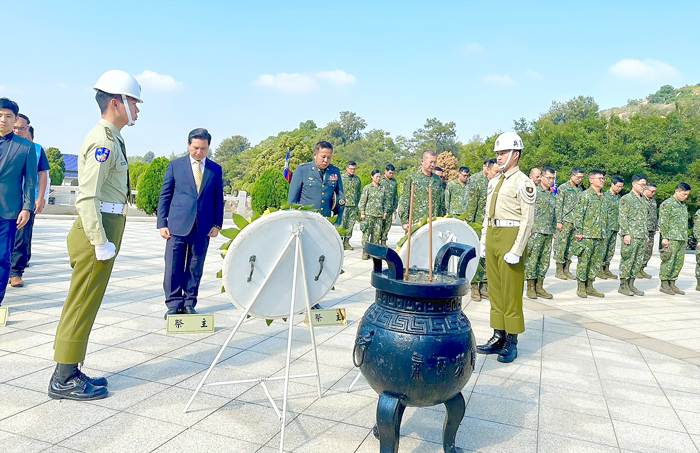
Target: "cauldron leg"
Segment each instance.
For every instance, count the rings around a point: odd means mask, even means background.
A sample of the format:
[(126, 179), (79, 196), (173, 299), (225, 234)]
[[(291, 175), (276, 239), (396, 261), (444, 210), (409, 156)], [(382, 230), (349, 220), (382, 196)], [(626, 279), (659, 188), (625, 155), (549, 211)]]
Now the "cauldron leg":
[(455, 446), (456, 435), (465, 413), (465, 401), (461, 392), (452, 398), (444, 403), (446, 407), (446, 416), (443, 431), (443, 446), (445, 453), (461, 453), (464, 451), (460, 448)]
[(383, 393), (380, 396), (377, 408), (377, 424), (375, 427), (375, 434), (380, 439), (380, 453), (397, 453), (399, 445), (400, 427), (401, 421), (405, 408), (404, 404), (397, 398)]

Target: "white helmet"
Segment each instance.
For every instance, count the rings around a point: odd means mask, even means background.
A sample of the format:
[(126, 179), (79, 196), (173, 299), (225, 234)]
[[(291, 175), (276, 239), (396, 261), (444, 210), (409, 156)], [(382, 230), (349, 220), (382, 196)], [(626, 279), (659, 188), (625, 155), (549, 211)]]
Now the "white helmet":
[(141, 88), (137, 80), (131, 75), (126, 72), (119, 70), (111, 70), (104, 73), (98, 80), (93, 88), (106, 93), (116, 95), (121, 95), (123, 104), (124, 104), (128, 119), (128, 126), (133, 126), (135, 122), (132, 117), (130, 109), (128, 106), (127, 96), (132, 98), (139, 103), (143, 102), (140, 97), (141, 92)]
[(495, 142), (494, 148), (494, 152), (502, 151), (515, 150), (519, 151), (524, 148), (522, 139), (517, 133), (513, 132), (505, 132), (498, 136)]

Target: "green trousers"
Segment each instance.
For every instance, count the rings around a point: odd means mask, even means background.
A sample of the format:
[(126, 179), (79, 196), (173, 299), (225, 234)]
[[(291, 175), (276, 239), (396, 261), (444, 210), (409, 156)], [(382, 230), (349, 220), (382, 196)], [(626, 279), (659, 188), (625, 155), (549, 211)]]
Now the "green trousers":
[[(95, 256), (94, 246), (90, 243), (83, 229), (82, 221), (79, 217), (75, 222), (67, 238), (67, 243), (70, 260), (70, 264), (73, 269), (68, 293), (57, 329), (54, 345), (54, 359), (57, 363), (66, 364), (74, 364), (84, 361), (89, 337), (98, 310), (101, 304), (111, 273), (116, 256), (109, 260), (103, 261), (98, 261)], [(126, 217), (119, 215), (102, 213), (102, 220), (108, 241), (114, 243), (118, 253), (120, 248)]]
[(594, 281), (602, 269), (603, 261), (603, 239), (583, 238), (578, 245), (578, 261), (576, 273), (576, 277), (578, 281)]
[(647, 242), (645, 248), (644, 252), (644, 256), (643, 267), (646, 267), (653, 253), (654, 241), (656, 233), (655, 231), (649, 231), (649, 242)]
[(493, 329), (504, 330), (510, 334), (519, 334), (525, 331), (522, 299), (524, 280), (524, 263), (526, 255), (521, 258), (518, 264), (512, 265), (505, 262), (504, 257), (510, 250), (517, 236), (518, 228), (504, 228), (488, 227), (486, 239), (486, 258), (488, 262), (487, 273), (489, 283), (490, 315), (490, 324)]
[(700, 281), (700, 250), (696, 252), (696, 260), (695, 275), (696, 279), (699, 279)]
[(385, 241), (389, 238), (388, 237), (389, 232), (392, 225), (393, 216), (393, 212), (387, 214), (387, 218), (383, 220), (382, 221), (381, 240)]
[(618, 231), (608, 231), (603, 234), (607, 236), (603, 238), (603, 247), (604, 251), (603, 258), (603, 265), (609, 266), (611, 262), (614, 255), (616, 242)]
[(683, 266), (686, 246), (686, 241), (669, 240), (669, 248), (662, 247), (660, 254), (661, 258), (660, 275), (659, 273), (660, 280), (676, 280)]
[(525, 280), (544, 279), (550, 266), (551, 250), (553, 236), (551, 235), (533, 232), (527, 243), (525, 257)]
[(343, 238), (344, 240), (348, 240), (351, 238), (354, 226), (357, 219), (358, 211), (356, 206), (346, 206), (343, 211), (343, 215), (341, 221), (340, 228), (347, 230), (347, 234)]
[(575, 241), (574, 234), (574, 228), (573, 224), (568, 222), (563, 224), (563, 230), (556, 233), (557, 239), (557, 245), (555, 251), (555, 263), (569, 264), (571, 261), (572, 249), (571, 251), (572, 242)]
[(619, 278), (622, 279), (636, 278), (637, 274), (642, 270), (644, 263), (644, 255), (647, 242), (647, 238), (636, 238), (632, 237), (630, 245), (626, 245), (623, 238), (621, 246), (621, 257), (619, 273)]
[(379, 244), (380, 239), (382, 230), (382, 218), (373, 216), (366, 216), (366, 220), (368, 225), (366, 232), (363, 233), (362, 244), (363, 250), (366, 243), (369, 242), (375, 244)]

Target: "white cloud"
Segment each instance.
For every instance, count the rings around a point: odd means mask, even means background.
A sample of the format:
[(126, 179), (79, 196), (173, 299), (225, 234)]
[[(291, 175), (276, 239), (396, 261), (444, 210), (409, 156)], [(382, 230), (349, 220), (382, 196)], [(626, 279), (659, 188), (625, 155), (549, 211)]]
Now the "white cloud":
[(502, 75), (494, 74), (492, 75), (486, 75), (480, 78), (485, 82), (498, 85), (507, 86), (513, 86), (517, 84), (511, 77), (507, 75)]
[(462, 52), (467, 53), (479, 53), (484, 51), (484, 47), (481, 45), (477, 43), (470, 43), (472, 44), (465, 45), (460, 48)]
[(535, 71), (531, 70), (527, 70), (525, 73), (525, 76), (532, 79), (538, 79), (536, 80), (542, 79), (543, 76), (539, 73)]
[(328, 81), (328, 82), (337, 86), (351, 85), (355, 83), (356, 79), (353, 75), (349, 74), (342, 70), (337, 70), (333, 71), (322, 71), (316, 73), (316, 78), (322, 80)]
[(354, 84), (356, 80), (355, 76), (349, 74), (342, 70), (337, 70), (333, 71), (323, 71), (311, 74), (306, 74), (292, 73), (294, 74), (281, 73), (274, 75), (268, 74), (264, 74), (258, 77), (253, 83), (258, 86), (262, 87), (290, 93), (306, 93), (320, 89), (319, 81), (326, 82), (334, 86), (339, 87)]
[(162, 75), (150, 70), (145, 70), (140, 74), (135, 76), (142, 88), (153, 91), (164, 92), (175, 91), (181, 89), (183, 85), (181, 82), (177, 82), (171, 75)]
[(670, 79), (678, 78), (680, 75), (676, 68), (660, 61), (648, 59), (643, 61), (632, 59), (623, 59), (611, 66), (609, 70), (614, 75), (623, 79), (635, 80), (643, 82), (653, 82), (666, 81)]

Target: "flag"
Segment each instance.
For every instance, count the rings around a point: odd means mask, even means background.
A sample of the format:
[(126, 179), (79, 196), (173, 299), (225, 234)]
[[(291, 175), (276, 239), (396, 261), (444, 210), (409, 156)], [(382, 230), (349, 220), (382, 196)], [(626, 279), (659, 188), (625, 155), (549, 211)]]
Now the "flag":
[(558, 187), (556, 179), (556, 171), (555, 173), (555, 179), (553, 185), (552, 184), (551, 189), (552, 193), (556, 195), (557, 193), (557, 187)]
[(290, 150), (288, 149), (287, 151), (284, 169), (284, 177), (287, 182), (291, 182), (291, 173), (289, 168), (290, 162)]

